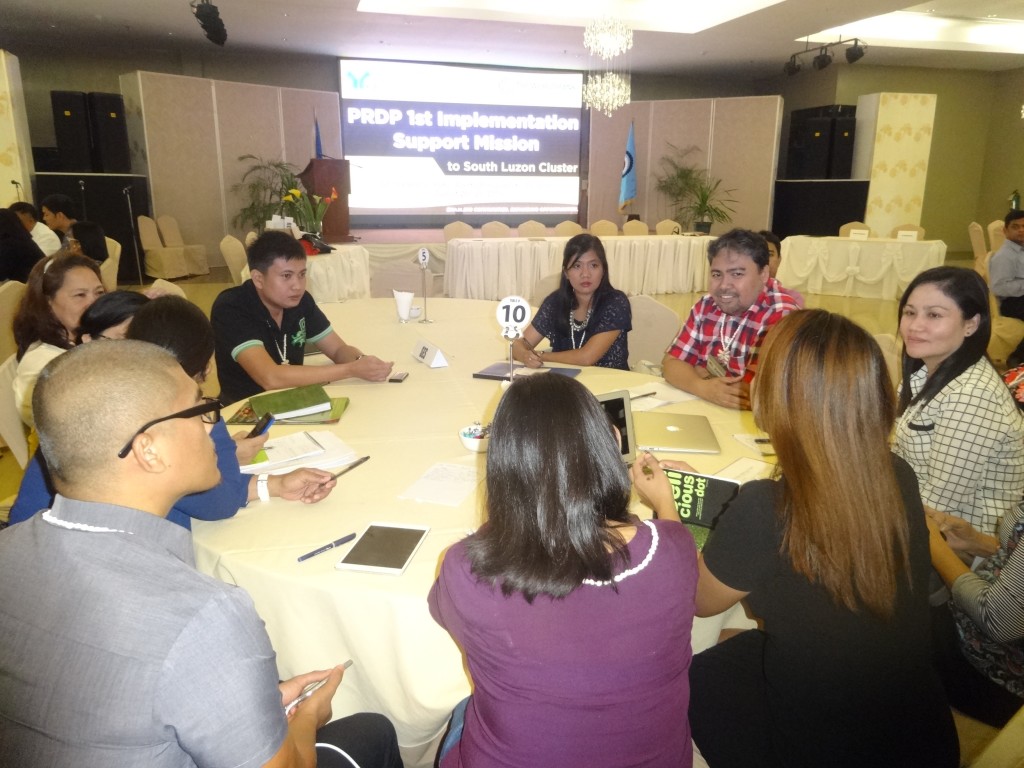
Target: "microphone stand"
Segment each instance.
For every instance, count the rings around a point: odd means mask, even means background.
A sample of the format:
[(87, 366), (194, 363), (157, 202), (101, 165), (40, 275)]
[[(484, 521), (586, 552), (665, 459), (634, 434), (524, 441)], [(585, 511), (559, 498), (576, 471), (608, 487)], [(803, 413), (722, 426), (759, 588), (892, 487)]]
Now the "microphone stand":
[(138, 246), (138, 238), (136, 230), (135, 218), (133, 212), (131, 196), (131, 184), (123, 188), (122, 192), (125, 196), (128, 206), (129, 220), (132, 236), (132, 243), (134, 250), (140, 287), (144, 287), (144, 275), (141, 263)]
[(82, 217), (83, 220), (88, 220), (85, 193), (85, 181), (79, 178), (78, 183), (80, 190), (81, 203)]
[(15, 186), (17, 191), (17, 195), (18, 201), (22, 201), (22, 186), (20, 182), (16, 180), (12, 179), (11, 184)]

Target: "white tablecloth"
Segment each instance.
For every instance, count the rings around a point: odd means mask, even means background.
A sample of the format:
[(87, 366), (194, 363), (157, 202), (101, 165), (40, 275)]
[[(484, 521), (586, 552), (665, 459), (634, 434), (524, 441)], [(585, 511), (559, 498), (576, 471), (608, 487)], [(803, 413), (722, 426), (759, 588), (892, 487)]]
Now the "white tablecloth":
[(946, 243), (937, 240), (912, 242), (883, 238), (860, 240), (836, 237), (791, 236), (782, 241), (782, 261), (777, 276), (785, 287), (808, 293), (897, 300), (909, 282), (920, 272), (945, 263)]
[[(367, 710), (384, 713), (395, 724), (402, 746), (424, 745), (441, 731), (453, 706), (470, 692), (459, 648), (429, 615), (426, 599), (444, 550), (482, 522), (479, 491), (455, 508), (398, 498), (437, 461), (475, 467), (482, 481), (486, 455), (466, 452), (457, 436), (458, 429), (475, 421), (488, 423), (501, 395), (500, 383), (472, 378), (471, 373), (503, 358), (508, 346), (498, 335), (493, 302), (449, 299), (430, 300), (428, 308), (433, 324), (398, 324), (393, 299), (365, 299), (323, 307), (334, 327), (361, 349), (395, 361), (397, 370), (410, 371), (405, 384), (343, 382), (328, 388), (332, 395), (352, 398), (346, 413), (333, 429), (359, 454), (373, 458), (341, 478), (329, 499), (311, 506), (277, 500), (253, 503), (229, 520), (193, 523), (193, 539), (199, 570), (245, 588), (252, 596), (278, 654), (279, 672), (284, 677), (354, 659), (334, 700), (335, 717)], [(296, 557), (351, 532), (361, 532), (371, 521), (428, 524), (432, 530), (404, 574), (395, 576), (335, 570), (348, 545), (298, 564)], [(716, 473), (740, 456), (756, 457), (731, 437), (734, 433), (753, 430), (752, 416), (696, 401), (669, 406), (678, 412), (703, 413), (710, 417), (723, 450), (720, 455), (694, 455), (687, 458), (699, 470)], [(652, 376), (589, 367), (577, 379), (597, 393), (649, 382)], [(695, 652), (712, 645), (724, 623), (742, 613), (736, 606), (731, 615), (695, 620), (693, 639)], [(431, 370), (414, 359), (410, 352), (421, 337), (439, 345), (451, 365)], [(272, 437), (296, 428), (275, 425)]]
[[(513, 293), (538, 302), (544, 298), (532, 296), (534, 286), (540, 279), (560, 271), (566, 238), (562, 237), (529, 238), (454, 239), (449, 241), (445, 278), (445, 293), (451, 297), (496, 300)], [(613, 286), (629, 295), (696, 292), (705, 290), (707, 283), (707, 246), (712, 237), (669, 236), (601, 237), (609, 263), (609, 277)]]
[[(320, 303), (336, 302), (358, 298), (368, 298), (370, 294), (370, 277), (369, 254), (366, 248), (360, 245), (348, 244), (332, 244), (334, 250), (330, 253), (311, 256), (307, 257), (307, 291)], [(249, 269), (246, 265), (241, 272), (243, 281), (249, 278)]]

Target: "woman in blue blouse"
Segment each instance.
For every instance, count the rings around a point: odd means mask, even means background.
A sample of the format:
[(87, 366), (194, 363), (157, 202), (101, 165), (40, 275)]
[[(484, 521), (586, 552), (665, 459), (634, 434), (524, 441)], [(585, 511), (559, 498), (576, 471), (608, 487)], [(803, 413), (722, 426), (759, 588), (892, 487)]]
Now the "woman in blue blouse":
[[(532, 368), (541, 367), (546, 361), (583, 366), (598, 366), (628, 370), (628, 351), (627, 334), (631, 329), (631, 311), (629, 302), (624, 293), (613, 288), (608, 278), (608, 265), (603, 244), (593, 235), (582, 234), (572, 237), (565, 246), (560, 286), (545, 299), (533, 321), (524, 331), (524, 337), (513, 343), (513, 354), (516, 360)], [(545, 336), (551, 343), (551, 351), (537, 351), (536, 346)]]

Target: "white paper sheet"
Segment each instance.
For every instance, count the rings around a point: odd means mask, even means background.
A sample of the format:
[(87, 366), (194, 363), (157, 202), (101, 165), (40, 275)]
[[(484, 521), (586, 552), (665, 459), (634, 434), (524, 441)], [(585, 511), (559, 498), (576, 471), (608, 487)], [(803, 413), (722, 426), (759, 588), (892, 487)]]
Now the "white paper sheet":
[(459, 506), (468, 496), (474, 492), (479, 482), (476, 466), (448, 463), (438, 463), (433, 465), (417, 480), (402, 493), (398, 498), (450, 506)]
[(736, 460), (715, 474), (716, 476), (736, 481), (742, 484), (753, 480), (769, 478), (774, 470), (774, 465), (763, 461), (744, 457)]
[(630, 405), (633, 412), (649, 411), (665, 405), (697, 399), (696, 396), (678, 389), (662, 381), (633, 386), (628, 390), (631, 398)]

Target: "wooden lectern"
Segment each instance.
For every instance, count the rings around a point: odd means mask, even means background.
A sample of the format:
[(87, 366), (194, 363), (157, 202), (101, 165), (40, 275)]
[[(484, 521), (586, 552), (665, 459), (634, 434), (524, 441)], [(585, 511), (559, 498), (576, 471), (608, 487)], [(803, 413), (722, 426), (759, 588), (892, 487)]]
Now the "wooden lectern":
[(349, 233), (349, 209), (348, 198), (350, 191), (349, 161), (344, 159), (311, 159), (307, 166), (298, 176), (308, 193), (330, 198), (332, 189), (337, 190), (338, 198), (330, 204), (324, 216), (321, 237), (327, 243), (351, 242), (355, 240)]

